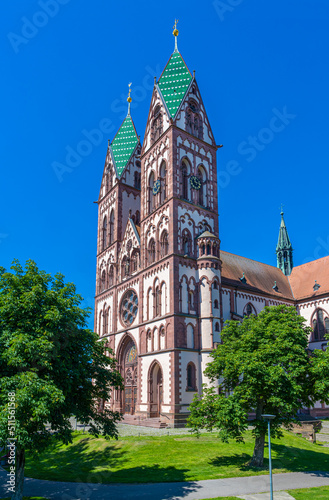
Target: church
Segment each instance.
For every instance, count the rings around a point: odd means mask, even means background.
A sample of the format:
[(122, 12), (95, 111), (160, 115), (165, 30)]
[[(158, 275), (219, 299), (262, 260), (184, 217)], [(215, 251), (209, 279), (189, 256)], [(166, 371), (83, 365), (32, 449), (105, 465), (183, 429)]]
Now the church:
[[(191, 74), (178, 49), (178, 29), (174, 27), (175, 49), (159, 79), (155, 79), (143, 143), (137, 134), (130, 110), (131, 99), (129, 90), (127, 115), (115, 136), (108, 146), (98, 202), (98, 229), (94, 330), (115, 353), (125, 386), (124, 390), (113, 391), (111, 400), (101, 404), (125, 413), (127, 419), (152, 419), (162, 425), (179, 426), (185, 422), (192, 399), (206, 381), (203, 372), (210, 359), (209, 354), (220, 341), (220, 333), (225, 321), (231, 319), (241, 321), (245, 315), (257, 314), (266, 306), (285, 304), (294, 306), (312, 328), (308, 348), (326, 349), (326, 336), (329, 332), (329, 256), (295, 267), (293, 263), (293, 250), (282, 212), (277, 249), (277, 268), (220, 250), (218, 215), (216, 151), (220, 147), (215, 140), (195, 76)], [(306, 411), (315, 416), (329, 415), (329, 408), (320, 403)]]

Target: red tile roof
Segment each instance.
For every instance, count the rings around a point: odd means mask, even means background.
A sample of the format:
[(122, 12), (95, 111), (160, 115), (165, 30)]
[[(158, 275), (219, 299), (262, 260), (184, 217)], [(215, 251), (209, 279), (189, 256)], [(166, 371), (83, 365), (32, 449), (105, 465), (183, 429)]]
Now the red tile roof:
[[(288, 277), (283, 274), (281, 270), (275, 267), (243, 257), (226, 252), (221, 251), (222, 269), (222, 279), (223, 285), (228, 284), (246, 290), (252, 291), (256, 293), (267, 294), (271, 295), (279, 299), (294, 299), (291, 288), (289, 284)], [(246, 283), (241, 282), (240, 279), (243, 275), (245, 272)], [(276, 280), (277, 291), (273, 290)]]
[[(329, 256), (322, 258), (293, 268), (291, 275), (289, 277), (289, 281), (295, 298), (298, 300), (320, 296), (324, 294), (329, 294)], [(314, 291), (313, 288), (316, 280), (320, 287), (318, 290)]]
[[(228, 285), (247, 291), (269, 295), (277, 298), (301, 301), (301, 300), (329, 294), (329, 256), (295, 267), (289, 277), (284, 275), (281, 270), (275, 267), (243, 257), (223, 251), (221, 251), (222, 269), (222, 283)], [(315, 279), (320, 286), (319, 290), (313, 291)], [(244, 272), (246, 283), (241, 281)], [(277, 292), (273, 287), (276, 280)]]

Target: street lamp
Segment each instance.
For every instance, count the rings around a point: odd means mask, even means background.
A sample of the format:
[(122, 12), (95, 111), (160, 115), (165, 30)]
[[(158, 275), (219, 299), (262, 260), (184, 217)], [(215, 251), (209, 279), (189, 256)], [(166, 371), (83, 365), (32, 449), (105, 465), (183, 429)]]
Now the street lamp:
[(268, 422), (268, 436), (269, 456), (269, 464), (270, 484), (270, 500), (273, 500), (273, 489), (272, 474), (272, 470), (271, 451), (271, 447), (270, 428), (270, 423), (276, 416), (277, 415), (265, 414), (260, 415)]

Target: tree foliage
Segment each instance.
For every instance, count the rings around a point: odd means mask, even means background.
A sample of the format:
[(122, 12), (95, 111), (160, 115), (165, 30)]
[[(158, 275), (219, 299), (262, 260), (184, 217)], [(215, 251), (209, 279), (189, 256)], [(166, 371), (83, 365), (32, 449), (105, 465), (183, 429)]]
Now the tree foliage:
[[(90, 311), (81, 307), (82, 297), (76, 293), (75, 284), (65, 283), (63, 275), (57, 273), (54, 277), (38, 269), (35, 263), (29, 260), (24, 268), (15, 260), (9, 272), (0, 267), (0, 445), (5, 447), (11, 435), (8, 426), (8, 394), (14, 394), (15, 410), (16, 465), (20, 464), (18, 468), (24, 468), (25, 450), (38, 453), (49, 444), (52, 435), (66, 443), (71, 442), (71, 431), (70, 417), (74, 415), (80, 422), (91, 425), (90, 432), (96, 434), (100, 433), (109, 437), (117, 437), (116, 423), (121, 419), (120, 414), (109, 410), (99, 413), (97, 403), (99, 399), (109, 400), (111, 387), (122, 387), (122, 379), (116, 368), (116, 362), (110, 351), (110, 356), (105, 355), (105, 344), (99, 341), (97, 335), (86, 328), (86, 321)], [(16, 470), (16, 490), (22, 489), (21, 478), (21, 470)], [(13, 498), (21, 498), (21, 492), (17, 492)]]
[(288, 427), (296, 420), (296, 415), (299, 408), (312, 406), (318, 399), (329, 401), (329, 358), (327, 353), (318, 351), (310, 355), (307, 348), (310, 329), (305, 326), (305, 319), (298, 315), (294, 307), (283, 305), (273, 307), (267, 307), (257, 316), (246, 317), (242, 322), (228, 321), (221, 334), (221, 342), (216, 350), (211, 353), (212, 360), (204, 371), (214, 386), (205, 389), (203, 395), (195, 397), (190, 407), (191, 413), (188, 424), (195, 432), (200, 428), (215, 428), (219, 430), (221, 438), (225, 441), (230, 437), (239, 440), (243, 439), (243, 433), (248, 424), (248, 413), (255, 413), (252, 422), (255, 439), (255, 448), (251, 465), (262, 466), (263, 460), (266, 424), (260, 415), (267, 413), (277, 415), (271, 424), (271, 433), (279, 438), (282, 434), (281, 425)]

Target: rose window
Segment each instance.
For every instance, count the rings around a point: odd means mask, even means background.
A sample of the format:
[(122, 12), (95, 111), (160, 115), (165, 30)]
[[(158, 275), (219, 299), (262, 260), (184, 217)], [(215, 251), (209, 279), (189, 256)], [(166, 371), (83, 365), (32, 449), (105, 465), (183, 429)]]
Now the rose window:
[(122, 300), (121, 309), (121, 320), (126, 326), (130, 326), (136, 318), (138, 310), (138, 299), (137, 294), (132, 290), (128, 290), (124, 295)]

